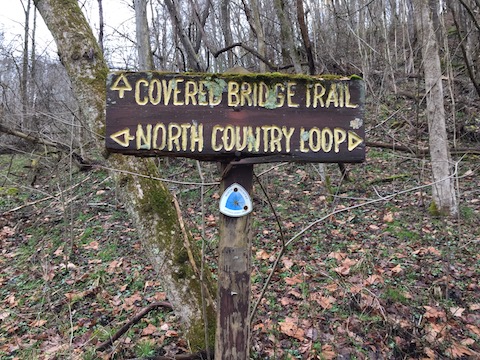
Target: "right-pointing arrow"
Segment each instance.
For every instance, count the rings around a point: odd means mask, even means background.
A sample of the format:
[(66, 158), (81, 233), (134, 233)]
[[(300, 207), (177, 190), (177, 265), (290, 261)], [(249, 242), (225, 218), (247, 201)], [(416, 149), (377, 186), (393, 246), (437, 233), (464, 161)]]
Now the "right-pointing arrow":
[(352, 151), (353, 150), (358, 146), (363, 143), (363, 139), (354, 132), (352, 131), (348, 131), (348, 151)]

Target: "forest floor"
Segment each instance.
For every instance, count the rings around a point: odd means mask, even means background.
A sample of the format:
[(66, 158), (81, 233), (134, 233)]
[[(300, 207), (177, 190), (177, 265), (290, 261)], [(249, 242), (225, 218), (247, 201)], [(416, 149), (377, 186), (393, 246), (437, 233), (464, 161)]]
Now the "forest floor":
[[(456, 156), (460, 218), (454, 220), (435, 216), (431, 206), (429, 160), (390, 150), (369, 148), (366, 163), (348, 165), (350, 181), (344, 180), (335, 164), (325, 165), (325, 171), (317, 164), (282, 164), (256, 165), (255, 172), (259, 180), (254, 184), (252, 299), (257, 301), (283, 244), (289, 244), (253, 315), (251, 359), (480, 359), (480, 185), (479, 156)], [(0, 359), (124, 359), (163, 355), (169, 356), (189, 351), (174, 315), (166, 307), (151, 311), (106, 351), (98, 352), (96, 348), (143, 308), (155, 302), (167, 300), (159, 279), (146, 260), (134, 228), (117, 198), (112, 180), (101, 167), (81, 173), (67, 161), (38, 153), (33, 155), (0, 155)], [(177, 197), (185, 220), (197, 241), (205, 241), (208, 260), (215, 269), (219, 191), (217, 186), (204, 187), (204, 203), (200, 201), (201, 185), (170, 185)], [(177, 159), (159, 162), (165, 179), (201, 182), (194, 160)], [(211, 163), (201, 163), (205, 182), (218, 180), (218, 167)]]

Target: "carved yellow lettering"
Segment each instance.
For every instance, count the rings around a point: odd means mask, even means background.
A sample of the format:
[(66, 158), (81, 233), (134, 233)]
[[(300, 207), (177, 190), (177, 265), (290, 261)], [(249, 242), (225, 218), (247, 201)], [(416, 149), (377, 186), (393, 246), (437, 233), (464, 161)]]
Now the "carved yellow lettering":
[(335, 153), (338, 153), (339, 151), (339, 147), (341, 143), (345, 142), (346, 138), (347, 138), (347, 134), (345, 130), (340, 128), (334, 128), (334, 132), (333, 130), (334, 136), (334, 149)]
[(216, 96), (214, 89), (216, 88), (214, 87), (209, 89), (209, 105), (212, 106), (216, 106), (220, 104), (222, 100), (222, 93), (218, 94), (216, 98), (215, 94)]
[(311, 93), (312, 85), (307, 84), (305, 88), (305, 104), (306, 108), (309, 108), (311, 105)]
[(300, 133), (300, 151), (304, 153), (309, 152), (309, 149), (305, 147), (305, 142), (308, 141), (309, 137), (309, 133), (302, 127), (301, 126)]
[(314, 127), (309, 130), (309, 147), (313, 152), (317, 152), (321, 150), (321, 131), (316, 127)]
[[(158, 125), (157, 123), (153, 129), (153, 135), (152, 146), (153, 148), (158, 150), (162, 150), (165, 148), (166, 144), (167, 133), (165, 125), (163, 123), (159, 123)], [(161, 132), (160, 143), (158, 143), (159, 136), (159, 132)]]
[(296, 83), (294, 82), (288, 82), (287, 85), (287, 103), (288, 107), (298, 108), (299, 106), (299, 104), (293, 102), (293, 97), (295, 94), (295, 89)]
[(222, 148), (221, 144), (217, 144), (217, 133), (218, 131), (223, 132), (224, 128), (223, 127), (219, 125), (215, 125), (214, 127), (213, 125), (211, 140), (211, 146), (214, 151), (220, 151)]
[(350, 101), (350, 92), (348, 84), (345, 88), (345, 107), (350, 108), (356, 108), (360, 105), (356, 104), (351, 104)]
[(322, 131), (322, 147), (324, 152), (330, 152), (332, 148), (333, 144), (333, 135), (332, 131), (328, 128), (324, 128)]
[(280, 152), (282, 151), (281, 141), (283, 137), (281, 128), (277, 126), (273, 126), (271, 127), (270, 146), (270, 151), (273, 152), (276, 150)]
[(342, 83), (337, 85), (338, 99), (338, 103), (339, 107), (344, 107), (344, 96), (346, 85), (347, 84)]
[(246, 103), (248, 106), (252, 106), (253, 105), (252, 98), (252, 88), (250, 84), (246, 82), (244, 82), (241, 87), (240, 96), (241, 99), (240, 104), (241, 106), (245, 106)]
[(164, 105), (169, 105), (170, 99), (171, 99), (172, 91), (174, 87), (174, 79), (169, 80), (167, 84), (167, 81), (164, 79), (162, 79), (163, 96), (164, 100), (164, 102), (163, 100)]
[(258, 98), (258, 87), (259, 85), (256, 81), (254, 84), (253, 82), (252, 98), (253, 96), (252, 101), (253, 102), (252, 106), (257, 106)]
[(146, 134), (141, 124), (137, 124), (136, 138), (136, 142), (137, 150), (143, 149), (146, 150), (150, 150), (151, 148), (152, 129), (152, 125), (150, 124), (146, 125)]
[(187, 150), (188, 136), (188, 129), (191, 128), (191, 124), (185, 123), (186, 124), (181, 124), (182, 132), (182, 137), (181, 135), (182, 143), (182, 150), (185, 151)]
[(137, 104), (142, 106), (147, 104), (148, 102), (148, 97), (145, 95), (142, 99), (140, 98), (142, 90), (141, 89), (141, 85), (146, 86), (148, 86), (148, 81), (144, 79), (140, 79), (136, 82), (135, 89), (135, 99)]
[[(235, 128), (235, 147), (236, 151), (241, 151), (245, 149), (247, 145), (248, 132), (247, 127), (243, 127), (237, 126)], [(243, 134), (241, 134), (241, 129), (243, 132)]]
[(255, 136), (253, 133), (253, 127), (249, 126), (248, 127), (248, 151), (250, 152), (255, 151), (253, 152), (258, 152), (260, 147), (261, 130), (259, 127), (255, 127)]
[(258, 106), (263, 107), (265, 106), (269, 91), (268, 87), (264, 82), (260, 82), (259, 84), (258, 95)]
[(315, 108), (319, 107), (317, 106), (324, 107), (325, 105), (323, 100), (323, 96), (325, 95), (326, 90), (324, 86), (320, 83), (316, 83), (314, 86), (313, 91), (314, 89), (313, 100), (313, 107)]
[(185, 105), (189, 105), (190, 103), (193, 105), (197, 105), (196, 95), (198, 94), (198, 87), (196, 82), (192, 81), (187, 81), (185, 84)]
[(149, 87), (149, 99), (151, 104), (153, 105), (157, 105), (160, 103), (161, 99), (161, 93), (162, 95), (161, 88), (161, 84), (160, 80), (156, 79), (154, 79), (150, 82)]
[(282, 128), (282, 132), (285, 137), (286, 151), (286, 152), (290, 152), (291, 150), (291, 138), (295, 130), (296, 129), (292, 127), (288, 129), (284, 126)]
[(234, 148), (235, 144), (234, 133), (235, 135), (235, 130), (233, 126), (229, 125), (227, 125), (224, 130), (222, 138), (223, 146), (226, 151), (230, 151)]
[(181, 90), (178, 84), (184, 82), (184, 79), (178, 78), (179, 79), (175, 79), (175, 83), (174, 90), (173, 89), (174, 95), (173, 104), (177, 106), (184, 105), (184, 101), (182, 101), (177, 97), (181, 94)]
[(204, 106), (208, 105), (207, 91), (205, 87), (205, 83), (204, 81), (200, 81), (198, 87), (198, 104)]
[(203, 150), (204, 143), (203, 140), (203, 124), (194, 124), (191, 128), (191, 142), (190, 149), (192, 152), (195, 151), (195, 146), (197, 143), (197, 150), (200, 152), (204, 151)]
[(269, 147), (269, 133), (272, 128), (272, 126), (264, 125), (265, 126), (261, 126), (261, 128), (263, 131), (263, 151), (266, 152), (268, 151)]
[(338, 107), (338, 97), (337, 88), (335, 83), (331, 83), (330, 87), (325, 104), (326, 107), (329, 107), (332, 102), (335, 107)]
[(167, 141), (168, 145), (168, 151), (172, 151), (174, 148), (174, 144), (175, 146), (175, 150), (178, 151), (180, 150), (180, 142), (179, 140), (182, 134), (181, 129), (181, 128), (178, 124), (174, 123), (170, 123), (168, 126), (168, 137)]
[(275, 85), (275, 89), (277, 96), (277, 101), (276, 103), (277, 107), (280, 107), (284, 106), (285, 98), (284, 91), (285, 93), (285, 88), (283, 84), (278, 83)]
[(238, 83), (233, 81), (229, 81), (228, 84), (228, 98), (227, 96), (228, 102), (228, 106), (237, 106), (240, 104), (240, 100), (239, 93), (240, 87)]

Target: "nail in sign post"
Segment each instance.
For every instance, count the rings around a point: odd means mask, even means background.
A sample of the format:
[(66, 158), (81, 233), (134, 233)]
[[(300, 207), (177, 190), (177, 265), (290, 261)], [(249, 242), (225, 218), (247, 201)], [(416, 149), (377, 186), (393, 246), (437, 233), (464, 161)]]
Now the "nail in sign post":
[(251, 199), (253, 164), (279, 161), (357, 163), (365, 160), (364, 99), (364, 82), (356, 77), (329, 77), (279, 74), (188, 74), (152, 72), (117, 72), (109, 74), (107, 81), (106, 147), (109, 152), (138, 156), (158, 156), (187, 157), (200, 160), (221, 162), (223, 167), (221, 189), (223, 193), (219, 205), (221, 214), (218, 268), (218, 302), (215, 359), (247, 359), (250, 335), (249, 312), (250, 307), (251, 229), (252, 203)]

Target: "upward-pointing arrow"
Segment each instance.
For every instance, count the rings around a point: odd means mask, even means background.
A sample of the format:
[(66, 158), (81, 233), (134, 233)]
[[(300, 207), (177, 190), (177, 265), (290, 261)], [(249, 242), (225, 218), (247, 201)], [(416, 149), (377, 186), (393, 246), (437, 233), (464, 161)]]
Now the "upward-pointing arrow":
[(124, 98), (124, 95), (125, 91), (129, 91), (133, 90), (126, 76), (122, 73), (123, 74), (119, 75), (111, 87), (111, 90), (115, 90), (119, 91), (119, 98)]
[(348, 151), (352, 151), (353, 150), (362, 143), (363, 143), (363, 139), (354, 132), (352, 131), (348, 131)]
[(116, 142), (118, 144), (124, 147), (129, 147), (129, 145), (130, 141), (135, 139), (135, 136), (130, 136), (130, 131), (129, 127), (124, 129), (110, 135), (110, 138)]

